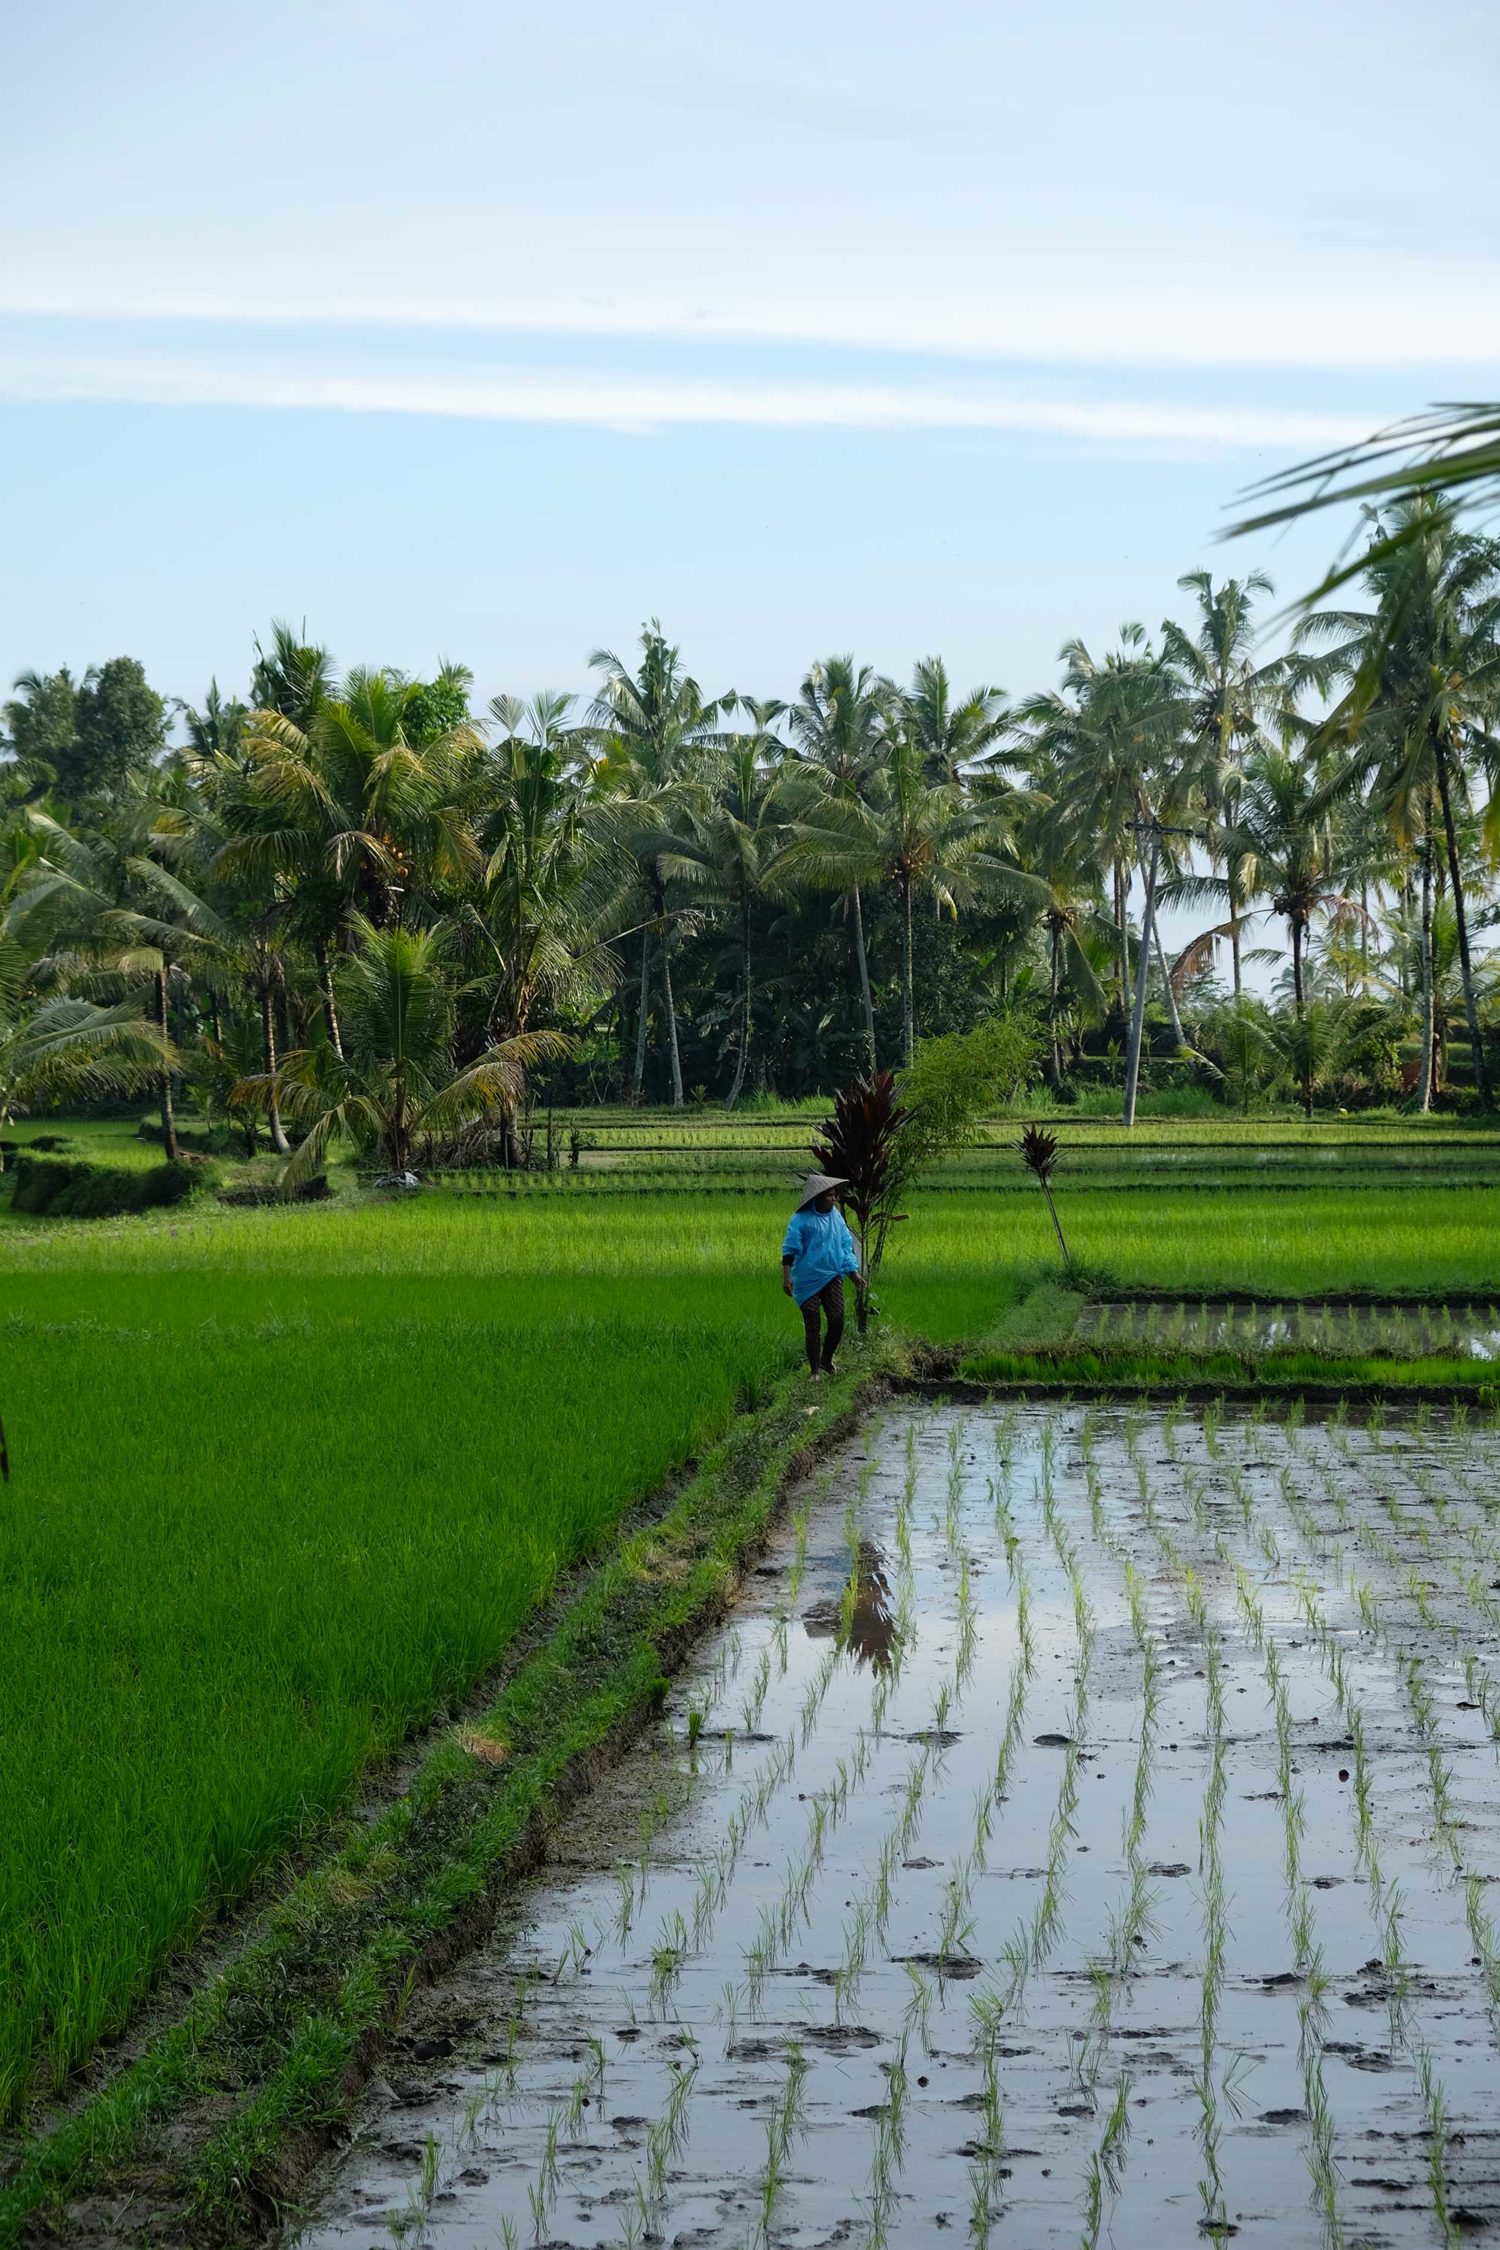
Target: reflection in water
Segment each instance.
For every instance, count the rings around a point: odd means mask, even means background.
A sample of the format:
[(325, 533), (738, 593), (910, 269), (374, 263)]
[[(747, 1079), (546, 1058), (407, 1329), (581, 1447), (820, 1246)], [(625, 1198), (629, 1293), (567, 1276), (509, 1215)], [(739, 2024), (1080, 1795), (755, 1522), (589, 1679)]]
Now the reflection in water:
[[(860, 1539), (853, 1602), (848, 1606), (845, 1644), (859, 1663), (868, 1663), (877, 1671), (885, 1671), (891, 1664), (898, 1637), (896, 1617), (891, 1604), (885, 1557), (878, 1545), (867, 1539)], [(822, 1599), (808, 1605), (802, 1620), (809, 1637), (820, 1638), (839, 1633), (844, 1625), (850, 1583), (847, 1579), (838, 1600)]]

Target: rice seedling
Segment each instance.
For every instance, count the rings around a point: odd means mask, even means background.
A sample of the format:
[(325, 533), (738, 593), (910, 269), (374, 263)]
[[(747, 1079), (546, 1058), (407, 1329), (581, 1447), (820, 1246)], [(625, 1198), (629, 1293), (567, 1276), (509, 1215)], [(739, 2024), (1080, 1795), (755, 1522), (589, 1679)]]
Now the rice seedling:
[(1115, 2093), (1097, 2145), (1088, 2158), (1085, 2185), (1081, 2250), (1097, 2250), (1110, 2202), (1118, 2194), (1129, 2133), (1129, 2102), (1132, 2083), (1129, 2073), (1122, 2073), (1116, 2084)]
[(784, 2188), (786, 2163), (802, 2129), (803, 2091), (808, 2065), (801, 2045), (793, 2038), (787, 2042), (785, 2079), (768, 2121), (766, 2150), (761, 2169), (757, 2226), (752, 2240), (769, 2250), (774, 2216)]
[(898, 2185), (906, 2153), (906, 2111), (908, 2085), (906, 2040), (903, 2036), (895, 2059), (885, 2067), (886, 2100), (879, 2106), (869, 2188), (867, 2246), (888, 2246), (891, 2226), (895, 2214)]
[(1428, 2140), (1427, 2171), (1433, 2215), (1445, 2243), (1458, 2240), (1458, 2229), (1449, 2210), (1446, 2185), (1446, 2157), (1448, 2137), (1446, 2101), (1441, 2083), (1437, 2077), (1429, 2050), (1424, 2046), (1417, 2051), (1416, 2060)]

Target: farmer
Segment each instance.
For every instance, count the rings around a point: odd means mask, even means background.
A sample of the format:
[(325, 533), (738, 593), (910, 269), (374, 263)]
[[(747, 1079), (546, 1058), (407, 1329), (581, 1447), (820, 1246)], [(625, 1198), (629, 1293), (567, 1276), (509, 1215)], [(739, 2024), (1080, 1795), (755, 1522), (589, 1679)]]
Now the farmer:
[[(847, 1180), (814, 1172), (804, 1180), (800, 1203), (789, 1221), (782, 1249), (783, 1289), (794, 1298), (803, 1315), (807, 1355), (813, 1379), (834, 1372), (835, 1355), (844, 1331), (844, 1275), (859, 1273), (859, 1259), (854, 1240), (836, 1204), (836, 1192)], [(820, 1335), (821, 1321), (826, 1318), (826, 1335)]]

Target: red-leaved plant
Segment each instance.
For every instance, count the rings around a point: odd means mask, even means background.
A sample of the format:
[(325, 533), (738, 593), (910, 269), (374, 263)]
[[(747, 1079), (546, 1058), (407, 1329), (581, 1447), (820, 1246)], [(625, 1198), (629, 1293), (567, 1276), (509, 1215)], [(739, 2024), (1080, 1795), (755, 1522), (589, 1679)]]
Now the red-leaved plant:
[(868, 1325), (871, 1281), (880, 1261), (889, 1228), (904, 1216), (893, 1207), (905, 1183), (900, 1157), (900, 1129), (907, 1115), (898, 1100), (894, 1075), (887, 1071), (857, 1080), (834, 1093), (834, 1116), (823, 1124), (823, 1138), (813, 1143), (811, 1153), (820, 1170), (848, 1181), (839, 1198), (859, 1240), (861, 1270), (856, 1280), (856, 1316), (861, 1334)]

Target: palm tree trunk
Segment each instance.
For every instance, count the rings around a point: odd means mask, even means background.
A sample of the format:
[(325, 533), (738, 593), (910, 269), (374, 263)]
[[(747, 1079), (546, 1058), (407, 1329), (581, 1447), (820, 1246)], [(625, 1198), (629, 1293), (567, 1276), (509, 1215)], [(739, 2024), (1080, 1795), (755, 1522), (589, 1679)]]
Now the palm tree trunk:
[(1176, 997), (1161, 938), (1159, 921), (1152, 928), (1159, 966), (1163, 979), (1166, 1002), (1176, 1047), (1180, 1050), (1186, 1043)]
[(1058, 1024), (1057, 1002), (1060, 985), (1061, 923), (1054, 921), (1050, 934), (1049, 1019), (1051, 1045), (1050, 1070), (1054, 1090), (1061, 1083), (1062, 1064)]
[(1236, 1000), (1242, 996), (1242, 940), (1238, 878), (1235, 864), (1231, 860), (1226, 867), (1230, 912), (1230, 930), (1233, 994)]
[(1369, 920), (1367, 880), (1362, 879), (1360, 889), (1361, 921), (1360, 925), (1361, 985), (1362, 997), (1369, 998), (1369, 953), (1368, 942)]
[(1129, 942), (1127, 921), (1128, 899), (1128, 874), (1123, 860), (1116, 858), (1113, 863), (1114, 917), (1119, 950), (1117, 963), (1120, 983), (1120, 1001), (1122, 1018), (1128, 1016), (1130, 1000)]
[(906, 1065), (911, 1066), (914, 1049), (914, 1029), (912, 907), (910, 875), (902, 874), (901, 883), (903, 918), (903, 952), (902, 969), (903, 991), (903, 1055)]
[(670, 949), (668, 941), (664, 935), (662, 946), (662, 966), (663, 988), (667, 1017), (672, 1096), (672, 1105), (679, 1108), (683, 1105), (683, 1090), (677, 1024), (670, 968)]
[(854, 939), (865, 1026), (865, 1039), (869, 1072), (873, 1076), (877, 1068), (874, 1016), (864, 934), (860, 888), (855, 884), (852, 893)]
[(1161, 838), (1160, 829), (1153, 824), (1143, 910), (1143, 920), (1138, 955), (1136, 983), (1128, 1046), (1122, 1122), (1127, 1129), (1134, 1126), (1141, 1049), (1143, 1036), (1146, 987), (1155, 905), (1156, 880)]
[(1420, 954), (1421, 970), (1422, 1040), (1419, 1087), (1419, 1109), (1424, 1112), (1431, 1108), (1435, 1075), (1435, 988), (1433, 954), (1433, 895), (1431, 845), (1430, 796), (1428, 792), (1421, 856)]
[(741, 913), (742, 988), (740, 1034), (735, 1072), (726, 1101), (726, 1109), (733, 1110), (742, 1090), (747, 1071), (752, 1028), (751, 983), (751, 935), (749, 888), (742, 886)]
[(341, 1032), (334, 994), (329, 960), (325, 942), (320, 937), (315, 943), (314, 950), (326, 1022), (331, 1043), (339, 1062), (345, 1061)]
[[(162, 1072), (160, 1085), (163, 1143), (166, 1161), (177, 1162), (180, 1154), (173, 1104), (171, 1071), (167, 1069)], [(164, 967), (156, 972), (154, 981), (159, 1028), (164, 1039), (170, 1036), (167, 974)]]
[(1453, 902), (1466, 1018), (1470, 1037), (1473, 1074), (1481, 1105), (1487, 1109), (1491, 1099), (1488, 1073), (1477, 1012), (1472, 971), (1463, 885), (1452, 805), (1447, 744), (1434, 739), (1435, 763), (1444, 827), (1451, 890)]
[[(270, 974), (267, 968), (260, 977), (260, 1003), (264, 1070), (267, 1076), (273, 1076), (277, 1068), (277, 1044)], [(281, 1122), (277, 1101), (273, 1090), (268, 1101), (268, 1130), (273, 1152), (284, 1156), (290, 1154), (290, 1147)]]
[(639, 1102), (643, 1089), (649, 1004), (649, 958), (651, 933), (648, 926), (642, 933), (640, 990), (633, 1081), (634, 1097)]

